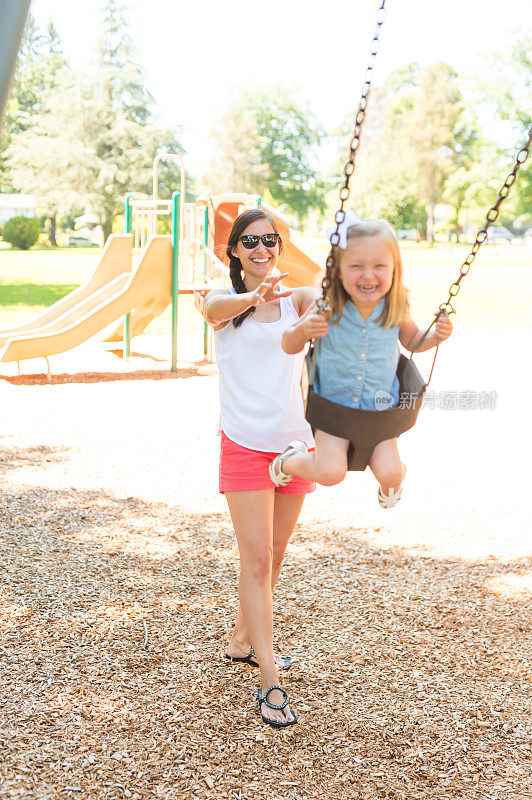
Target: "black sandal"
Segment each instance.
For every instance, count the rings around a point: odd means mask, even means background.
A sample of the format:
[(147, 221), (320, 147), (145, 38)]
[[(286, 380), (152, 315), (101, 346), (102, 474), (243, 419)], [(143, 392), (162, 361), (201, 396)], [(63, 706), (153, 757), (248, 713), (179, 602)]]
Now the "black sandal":
[[(253, 647), (251, 647), (250, 652), (246, 657), (233, 657), (226, 653), (225, 654), (225, 658), (236, 663), (245, 663), (254, 667), (259, 667), (258, 660), (252, 660), (257, 658), (254, 651)], [(276, 663), (277, 669), (285, 671), (289, 670), (292, 665), (291, 658), (284, 656), (278, 656), (281, 663)]]
[[(262, 714), (261, 706), (263, 702), (268, 708), (285, 712), (284, 709), (289, 703), (289, 696), (287, 692), (278, 685), (273, 685), (268, 688), (264, 694), (262, 688), (259, 688), (258, 693), (259, 711), (261, 715), (263, 722), (275, 728), (285, 728), (296, 724), (298, 720), (296, 714), (292, 711), (291, 711), (294, 720), (288, 721), (285, 716), (286, 721), (284, 723), (275, 721), (268, 718)], [(270, 703), (267, 698), (270, 692), (275, 689), (280, 690), (284, 698), (282, 703), (278, 705)]]

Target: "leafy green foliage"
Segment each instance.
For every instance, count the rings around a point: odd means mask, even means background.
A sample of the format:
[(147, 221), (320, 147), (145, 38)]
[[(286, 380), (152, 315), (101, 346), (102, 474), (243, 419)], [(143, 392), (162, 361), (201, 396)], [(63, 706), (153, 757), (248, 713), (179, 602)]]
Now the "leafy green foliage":
[[(513, 131), (513, 147), (507, 151), (508, 162), (512, 159), (514, 152), (526, 142), (532, 125), (532, 35), (530, 31), (517, 31), (512, 49), (508, 52), (498, 54), (490, 69), (488, 89), (488, 96), (496, 106), (501, 117), (509, 122)], [(512, 191), (510, 208), (514, 217), (525, 227), (532, 225), (532, 173), (531, 156), (521, 168), (518, 180)]]
[(100, 94), (109, 106), (122, 112), (128, 120), (142, 125), (148, 121), (151, 116), (151, 107), (154, 101), (145, 84), (145, 75), (137, 60), (137, 53), (129, 32), (129, 24), (125, 4), (115, 0), (107, 0), (103, 12), (103, 30), (98, 43), (98, 72), (97, 81)]
[(320, 143), (324, 134), (309, 109), (296, 101), (292, 94), (280, 87), (275, 91), (270, 87), (260, 92), (256, 90), (246, 96), (248, 107), (256, 118), (261, 163), (268, 165), (267, 189), (274, 201), (294, 214), (300, 222), (306, 217), (310, 207), (324, 211), (324, 189), (318, 178), (316, 166), (312, 162), (312, 153)]
[(325, 188), (319, 177), (316, 152), (324, 134), (308, 107), (297, 101), (292, 92), (280, 86), (270, 85), (249, 90), (237, 97), (211, 134), (215, 145), (216, 161), (205, 180), (214, 191), (238, 191), (255, 192), (273, 201), (284, 210), (302, 222), (311, 208), (325, 209)]
[(35, 218), (29, 218), (22, 216), (16, 216), (7, 221), (3, 228), (3, 239), (8, 242), (13, 246), (22, 250), (28, 250), (38, 241), (41, 231), (39, 221)]
[[(384, 217), (398, 228), (420, 228), (426, 231), (430, 240), (434, 226), (434, 212), (437, 205), (448, 201), (447, 182), (458, 168), (467, 169), (473, 161), (478, 135), (476, 120), (467, 109), (461, 93), (458, 74), (446, 64), (438, 63), (422, 69), (416, 63), (391, 74), (382, 88), (374, 91), (368, 113), (368, 124), (364, 130), (360, 160), (353, 181), (352, 202), (359, 213), (368, 216)], [(352, 124), (350, 120), (345, 127), (348, 131)], [(343, 145), (343, 154), (348, 149)]]
[[(67, 63), (62, 51), (61, 41), (51, 19), (44, 31), (38, 29), (30, 12), (25, 28), (12, 87), (7, 103), (6, 110), (5, 123), (0, 130), (0, 153), (4, 153), (16, 135), (28, 129), (33, 116), (42, 112), (46, 109), (50, 91), (58, 86), (58, 76)], [(13, 189), (12, 173), (4, 158), (0, 156), (0, 190), (5, 192)]]
[[(147, 193), (151, 192), (152, 162), (157, 152), (182, 152), (175, 130), (161, 130), (150, 124), (153, 99), (145, 87), (145, 78), (141, 68), (136, 62), (123, 5), (113, 0), (108, 0), (105, 7), (103, 32), (99, 42), (98, 71), (94, 78), (87, 78), (62, 65), (43, 89), (39, 102), (13, 137), (7, 153), (7, 162), (13, 187), (36, 194), (40, 210), (50, 218), (49, 228), (53, 238), (56, 215), (67, 216), (73, 208), (93, 211), (100, 218), (105, 238), (112, 232), (114, 219), (121, 210), (124, 196), (129, 191)], [(161, 194), (178, 185), (179, 172), (174, 165), (165, 165), (161, 172)], [(49, 35), (49, 54), (55, 54), (58, 46)], [(23, 71), (20, 81), (27, 82)], [(33, 101), (28, 93), (30, 106)]]

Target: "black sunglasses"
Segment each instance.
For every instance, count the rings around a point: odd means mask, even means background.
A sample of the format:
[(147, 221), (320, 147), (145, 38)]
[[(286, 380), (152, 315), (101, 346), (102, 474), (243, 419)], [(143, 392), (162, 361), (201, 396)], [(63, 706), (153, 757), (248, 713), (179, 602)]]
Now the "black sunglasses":
[(249, 250), (256, 248), (260, 240), (266, 248), (274, 248), (280, 239), (280, 235), (277, 233), (269, 233), (261, 236), (257, 235), (243, 235), (239, 237), (239, 241), (241, 241), (244, 247)]

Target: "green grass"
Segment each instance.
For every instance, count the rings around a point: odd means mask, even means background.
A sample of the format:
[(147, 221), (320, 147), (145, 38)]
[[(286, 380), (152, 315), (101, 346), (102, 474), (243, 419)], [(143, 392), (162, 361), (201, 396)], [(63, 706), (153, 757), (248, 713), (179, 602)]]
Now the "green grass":
[(95, 248), (59, 248), (33, 249), (25, 251), (10, 249), (0, 249), (0, 284), (28, 282), (38, 284), (50, 282), (54, 284), (81, 284), (88, 278), (97, 262), (101, 251)]
[(9, 306), (14, 306), (21, 305), (26, 307), (31, 306), (46, 307), (53, 304), (72, 291), (77, 288), (79, 284), (41, 284), (16, 282), (3, 285), (0, 280), (0, 301), (2, 305)]
[[(460, 292), (453, 302), (459, 323), (469, 326), (490, 324), (515, 325), (532, 327), (532, 316), (530, 312), (530, 298), (532, 294), (532, 251), (524, 246), (487, 245), (481, 248), (467, 276), (462, 280)], [(421, 327), (428, 322), (441, 303), (447, 301), (449, 288), (458, 276), (461, 265), (472, 248), (465, 245), (437, 245), (431, 249), (426, 243), (401, 242), (401, 247), (404, 269), (404, 280), (409, 292), (412, 315)], [(321, 239), (309, 242), (322, 254), (324, 263), (328, 250), (327, 244)]]
[[(51, 305), (83, 284), (90, 276), (99, 260), (101, 250), (94, 248), (51, 248), (22, 251), (9, 248), (0, 248), (0, 329), (18, 325), (30, 320)], [(202, 320), (194, 305), (193, 298), (188, 295), (179, 298), (179, 327), (182, 332), (193, 332), (200, 329)], [(169, 309), (147, 326), (147, 332), (157, 334), (171, 331), (171, 315)]]
[[(88, 278), (97, 263), (100, 251), (95, 249), (49, 249), (22, 251), (0, 248), (0, 327), (22, 324), (76, 288)], [(500, 246), (485, 246), (480, 251), (454, 303), (460, 323), (469, 326), (495, 324), (532, 326), (529, 300), (532, 295), (532, 251), (524, 247)], [(405, 270), (405, 282), (410, 292), (412, 313), (420, 325), (426, 324), (441, 302), (447, 299), (449, 285), (454, 281), (470, 248), (464, 245), (438, 245), (430, 249), (425, 243), (407, 243), (401, 245)], [(180, 330), (197, 331), (201, 325), (201, 319), (190, 296), (181, 296), (179, 303)], [(148, 326), (148, 333), (164, 333), (170, 330), (170, 309)], [(309, 237), (308, 241), (320, 252), (324, 263), (327, 251), (325, 240)]]

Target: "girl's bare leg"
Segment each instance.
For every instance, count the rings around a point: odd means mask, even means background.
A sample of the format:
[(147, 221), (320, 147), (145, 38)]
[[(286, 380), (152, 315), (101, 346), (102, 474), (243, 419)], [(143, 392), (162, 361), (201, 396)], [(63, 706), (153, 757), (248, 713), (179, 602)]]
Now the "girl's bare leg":
[(318, 483), (322, 485), (331, 486), (341, 482), (345, 477), (347, 470), (347, 453), (349, 445), (349, 441), (326, 433), (322, 431), (316, 430), (315, 437), (316, 448), (314, 453), (309, 453), (305, 455), (297, 454), (286, 457), (283, 462), (282, 471), (288, 475), (296, 475), (304, 479)]
[[(253, 491), (225, 492), (239, 548), (240, 562), (239, 596), (243, 620), (260, 666), (261, 685), (264, 691), (270, 686), (279, 683), (279, 675), (274, 661), (273, 642), (272, 578), (273, 570), (273, 527), (275, 500), (274, 488)], [(262, 713), (270, 719), (280, 722), (293, 718), (288, 706), (282, 711), (270, 709), (263, 705)], [(268, 698), (273, 704), (281, 704), (284, 699), (280, 691), (273, 691)]]
[[(272, 573), (271, 589), (272, 593), (279, 576), (288, 542), (293, 532), (302, 507), (305, 495), (291, 495), (275, 493), (274, 506), (273, 536)], [(240, 603), (233, 631), (226, 650), (228, 655), (236, 657), (243, 657), (249, 655), (251, 644), (251, 640), (246, 628)]]
[(375, 448), (370, 459), (369, 466), (380, 485), (384, 495), (388, 496), (390, 488), (396, 493), (400, 487), (406, 473), (406, 467), (402, 462), (399, 453), (397, 439), (393, 438), (379, 443)]

